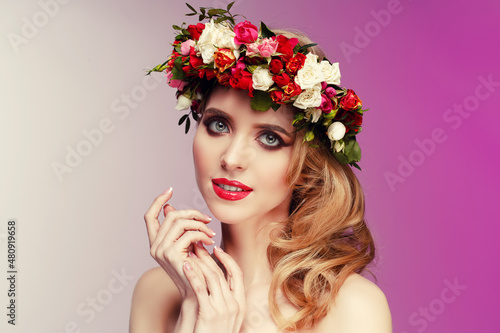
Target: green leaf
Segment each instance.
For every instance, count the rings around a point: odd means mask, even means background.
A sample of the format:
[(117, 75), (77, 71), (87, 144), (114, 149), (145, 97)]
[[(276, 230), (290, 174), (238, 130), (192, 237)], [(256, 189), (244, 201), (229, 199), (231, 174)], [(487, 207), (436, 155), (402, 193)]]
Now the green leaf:
[(355, 162), (360, 161), (361, 157), (361, 151), (359, 145), (356, 140), (350, 140), (345, 143), (345, 153), (349, 159), (349, 162), (353, 161)]
[(205, 7), (201, 7), (200, 10), (203, 15), (207, 14), (206, 13), (206, 8)]
[(262, 111), (267, 111), (274, 104), (268, 92), (266, 92), (258, 90), (254, 90), (253, 95), (254, 93), (254, 96), (251, 100), (251, 107), (253, 110)]
[(261, 23), (261, 33), (263, 38), (268, 38), (276, 36), (262, 21)]
[(359, 165), (355, 162), (352, 162), (348, 164), (350, 164), (350, 165), (356, 168), (361, 171), (362, 171), (362, 170)]
[(177, 26), (178, 25), (173, 25), (173, 29), (177, 30), (181, 30), (181, 27)]
[(213, 8), (208, 10), (208, 15), (211, 16), (220, 15), (228, 12), (226, 11), (228, 10), (221, 9), (217, 9)]
[(229, 12), (233, 5), (234, 5), (235, 1), (234, 1), (230, 3), (229, 3), (227, 7), (227, 11)]
[(187, 134), (189, 130), (190, 126), (190, 120), (191, 119), (187, 118), (185, 128), (185, 134)]
[(271, 108), (275, 111), (277, 111), (281, 106), (280, 104), (274, 103), (271, 105)]
[(194, 13), (195, 15), (197, 12), (190, 4), (186, 3), (187, 7), (191, 9)]
[(183, 58), (179, 57), (174, 61), (174, 66), (172, 69), (172, 79), (177, 80), (184, 80), (185, 78), (185, 74), (183, 70), (182, 69), (182, 59)]
[(196, 13), (187, 13), (189, 14), (185, 14), (185, 16), (194, 16), (198, 14)]
[(198, 121), (199, 117), (197, 113), (193, 111), (192, 113), (191, 111), (192, 116), (195, 121)]
[(188, 114), (184, 115), (179, 119), (178, 125), (180, 126), (187, 118), (188, 116)]
[(341, 152), (335, 152), (334, 150), (333, 154), (336, 159), (342, 164), (348, 164), (349, 162), (349, 161), (348, 157)]
[(318, 44), (316, 43), (309, 43), (311, 44), (307, 44), (299, 47), (298, 48), (296, 53), (305, 53), (305, 51), (310, 47), (315, 46)]

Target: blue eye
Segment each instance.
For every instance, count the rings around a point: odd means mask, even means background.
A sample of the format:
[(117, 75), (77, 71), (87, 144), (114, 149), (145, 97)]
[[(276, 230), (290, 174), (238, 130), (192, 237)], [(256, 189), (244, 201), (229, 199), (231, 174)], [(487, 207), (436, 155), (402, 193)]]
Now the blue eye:
[(267, 146), (272, 147), (279, 147), (282, 145), (281, 141), (279, 137), (272, 133), (264, 133), (259, 136), (260, 141)]
[(228, 128), (227, 127), (225, 123), (219, 120), (214, 120), (209, 123), (208, 126), (211, 131), (218, 133), (229, 132), (224, 130)]

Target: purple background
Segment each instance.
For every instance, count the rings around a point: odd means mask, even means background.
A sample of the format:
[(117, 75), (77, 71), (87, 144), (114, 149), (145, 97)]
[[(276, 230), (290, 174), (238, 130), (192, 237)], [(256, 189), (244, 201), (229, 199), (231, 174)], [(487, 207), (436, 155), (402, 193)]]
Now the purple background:
[[(154, 197), (170, 186), (174, 188), (173, 204), (178, 208), (195, 208), (209, 214), (199, 196), (194, 177), (191, 150), (193, 131), (186, 136), (176, 122), (182, 114), (174, 110), (174, 92), (162, 82), (120, 119), (112, 103), (143, 85), (144, 70), (162, 62), (170, 53), (173, 33), (170, 25), (191, 22), (183, 1), (156, 1), (131, 2), (93, 0), (61, 4), (53, 18), (15, 52), (7, 36), (12, 32), (20, 34), (24, 21), (42, 10), (37, 0), (1, 4), (1, 39), (0, 139), (3, 154), (0, 211), (3, 229), (8, 218), (19, 219), (19, 259), (20, 269), (19, 324), (1, 332), (41, 331), (60, 332), (72, 321), (84, 332), (127, 331), (132, 289), (141, 274), (156, 264), (149, 255), (147, 238), (142, 217)], [(238, 0), (232, 9), (254, 23), (264, 21), (269, 27), (296, 28), (305, 32), (325, 50), (331, 62), (340, 62), (343, 86), (355, 89), (369, 111), (365, 114), (363, 134), (358, 135), (363, 154), (359, 176), (366, 194), (368, 224), (375, 236), (378, 254), (373, 271), (388, 299), (396, 333), (431, 332), (500, 332), (497, 316), (499, 289), (497, 205), (499, 136), (494, 129), (499, 120), (500, 82), (498, 39), (499, 1), (318, 1), (262, 1)], [(104, 119), (110, 119), (116, 128), (71, 172), (58, 181), (51, 163), (64, 161), (68, 146), (75, 148), (84, 138), (81, 130), (94, 128)], [(133, 278), (91, 321), (75, 312), (81, 304), (105, 291), (114, 271), (124, 269)], [(192, 6), (226, 6), (229, 0), (191, 1)], [(463, 286), (454, 293), (448, 289), (449, 283)], [(5, 285), (0, 284), (0, 300), (4, 303)], [(462, 114), (452, 111), (465, 103)], [(482, 81), (496, 82), (487, 89)]]

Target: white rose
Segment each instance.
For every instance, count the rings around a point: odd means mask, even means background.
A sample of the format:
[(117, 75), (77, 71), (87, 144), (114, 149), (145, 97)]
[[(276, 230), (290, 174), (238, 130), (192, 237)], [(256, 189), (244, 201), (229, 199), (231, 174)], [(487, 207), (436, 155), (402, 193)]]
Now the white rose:
[(257, 67), (252, 74), (253, 88), (257, 90), (266, 91), (274, 84), (274, 82), (270, 73), (268, 69), (261, 67)]
[(317, 62), (317, 56), (310, 53), (306, 56), (306, 58), (304, 65), (300, 70), (299, 69), (295, 78), (295, 82), (303, 89), (309, 89), (318, 84), (324, 81), (324, 76), (320, 66)]
[(210, 22), (205, 24), (205, 28), (201, 34), (197, 44), (197, 48), (201, 54), (204, 63), (207, 64), (214, 62), (214, 58), (213, 56), (216, 50), (213, 40), (214, 34), (218, 32), (215, 27), (215, 24), (212, 19)]
[(188, 109), (192, 104), (193, 101), (185, 96), (184, 95), (180, 95), (178, 98), (177, 103), (175, 107), (175, 109), (180, 111)]
[(214, 39), (213, 41), (215, 45), (219, 48), (228, 48), (232, 50), (234, 50), (239, 49), (240, 45), (237, 45), (234, 41), (235, 35), (234, 31), (231, 30), (227, 27), (225, 27), (219, 24), (217, 27), (218, 32), (214, 35)]
[(338, 86), (340, 85), (340, 79), (341, 77), (339, 67), (339, 62), (331, 64), (327, 61), (325, 60), (320, 63), (320, 67), (322, 71), (324, 78), (324, 82), (325, 80), (327, 84), (334, 84)]
[(334, 122), (328, 127), (328, 131), (327, 129), (329, 139), (333, 141), (340, 140), (344, 137), (346, 130), (346, 128), (344, 124), (340, 122)]
[(317, 84), (312, 88), (303, 90), (297, 97), (293, 104), (295, 106), (302, 109), (306, 109), (310, 107), (319, 107), (322, 101), (321, 92), (321, 85)]
[(335, 141), (334, 146), (335, 153), (336, 152), (340, 152), (344, 150), (345, 146), (345, 145), (344, 141), (340, 142), (341, 141)]
[(319, 119), (321, 117), (322, 111), (321, 109), (315, 108), (307, 108), (305, 112), (305, 118), (308, 122), (312, 116), (311, 122), (313, 123), (316, 123)]

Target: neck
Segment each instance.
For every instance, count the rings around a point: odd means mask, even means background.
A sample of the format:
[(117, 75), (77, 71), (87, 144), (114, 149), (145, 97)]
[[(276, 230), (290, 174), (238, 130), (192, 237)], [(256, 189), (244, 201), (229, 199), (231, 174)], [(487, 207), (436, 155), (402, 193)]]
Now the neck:
[(272, 273), (267, 256), (267, 248), (269, 244), (268, 230), (259, 230), (263, 225), (248, 223), (230, 224), (222, 223), (221, 227), (222, 231), (222, 242), (221, 246), (237, 263), (242, 270), (244, 277), (245, 290), (254, 285), (263, 283), (267, 284), (270, 282)]

